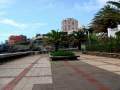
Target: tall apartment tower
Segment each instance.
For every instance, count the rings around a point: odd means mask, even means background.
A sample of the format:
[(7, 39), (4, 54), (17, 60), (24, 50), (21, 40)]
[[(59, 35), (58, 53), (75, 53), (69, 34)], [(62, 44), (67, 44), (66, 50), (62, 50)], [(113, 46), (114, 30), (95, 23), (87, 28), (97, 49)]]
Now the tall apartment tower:
[(63, 32), (67, 32), (69, 34), (73, 32), (74, 31), (78, 31), (78, 21), (76, 19), (72, 18), (68, 18), (62, 21), (62, 30)]

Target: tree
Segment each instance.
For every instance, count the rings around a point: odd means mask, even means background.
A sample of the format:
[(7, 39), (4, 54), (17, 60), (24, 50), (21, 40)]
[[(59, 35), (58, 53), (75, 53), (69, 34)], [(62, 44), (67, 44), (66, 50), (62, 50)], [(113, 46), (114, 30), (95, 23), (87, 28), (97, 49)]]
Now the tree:
[(118, 38), (120, 38), (120, 31), (115, 33)]
[(120, 12), (118, 12), (118, 10), (113, 8), (112, 6), (107, 4), (107, 5), (104, 6), (96, 15), (93, 20), (91, 24), (91, 26), (94, 30), (96, 32), (107, 32), (107, 28), (112, 28), (116, 27), (119, 22), (120, 24)]
[(68, 48), (70, 43), (70, 38), (67, 32), (60, 32), (61, 34), (61, 38), (60, 47), (64, 48)]
[(84, 31), (80, 31), (80, 30), (77, 32), (73, 32), (72, 34), (74, 38), (74, 41), (78, 47), (79, 50), (81, 50), (81, 46), (82, 42), (85, 42), (86, 40), (86, 36)]
[(112, 7), (112, 8), (120, 12), (120, 1), (108, 1), (108, 5), (109, 4), (114, 7)]
[[(116, 16), (116, 20), (117, 19), (120, 19), (120, 5), (120, 1), (109, 1), (107, 2), (114, 11), (117, 12)], [(120, 24), (120, 20), (118, 20), (118, 24)], [(119, 18), (118, 18), (118, 17), (119, 17)]]
[(59, 48), (59, 47), (61, 40), (61, 33), (57, 31), (53, 30), (51, 32), (47, 34), (47, 42), (50, 44), (54, 45), (55, 49), (56, 52)]

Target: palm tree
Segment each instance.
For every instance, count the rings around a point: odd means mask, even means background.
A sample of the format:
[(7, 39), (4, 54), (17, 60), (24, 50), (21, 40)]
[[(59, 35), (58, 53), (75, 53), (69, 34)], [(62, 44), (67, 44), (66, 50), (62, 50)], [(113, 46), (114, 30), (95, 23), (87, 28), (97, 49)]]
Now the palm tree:
[(81, 46), (82, 42), (85, 42), (86, 40), (86, 36), (84, 31), (80, 31), (76, 32), (73, 32), (72, 34), (74, 38), (74, 41), (77, 45), (79, 50), (81, 50)]
[(67, 32), (60, 32), (61, 34), (61, 41), (60, 46), (63, 48), (68, 48), (69, 46), (70, 41), (69, 43), (70, 38)]
[(107, 28), (110, 28), (108, 27), (112, 28), (116, 27), (116, 26), (120, 21), (120, 13), (116, 10), (113, 8), (112, 9), (110, 5), (105, 5), (107, 6), (103, 6), (105, 7), (103, 8), (97, 13), (92, 22), (92, 23), (91, 27), (95, 30), (93, 31), (100, 32), (107, 32)]
[(47, 34), (47, 41), (46, 39), (47, 43), (54, 45), (55, 49), (56, 52), (59, 48), (59, 47), (61, 40), (61, 33), (57, 31), (53, 30), (51, 30), (51, 32)]
[[(118, 1), (108, 1), (107, 3), (110, 5), (113, 10), (117, 12), (116, 20), (117, 18), (118, 20), (117, 16), (118, 17), (120, 18), (120, 0)], [(120, 19), (118, 23), (119, 25), (120, 23)]]
[(120, 12), (120, 1), (108, 1), (108, 5), (109, 4), (112, 6), (114, 6), (112, 7)]

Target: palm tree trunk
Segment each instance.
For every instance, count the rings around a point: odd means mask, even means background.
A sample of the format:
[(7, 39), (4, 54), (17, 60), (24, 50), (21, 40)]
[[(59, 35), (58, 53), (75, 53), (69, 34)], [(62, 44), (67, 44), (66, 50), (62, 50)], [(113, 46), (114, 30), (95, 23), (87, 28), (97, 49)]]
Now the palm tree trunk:
[(81, 50), (81, 41), (79, 41), (78, 44), (78, 50)]
[(53, 46), (55, 46), (55, 51), (58, 51), (59, 47), (59, 43), (57, 43)]

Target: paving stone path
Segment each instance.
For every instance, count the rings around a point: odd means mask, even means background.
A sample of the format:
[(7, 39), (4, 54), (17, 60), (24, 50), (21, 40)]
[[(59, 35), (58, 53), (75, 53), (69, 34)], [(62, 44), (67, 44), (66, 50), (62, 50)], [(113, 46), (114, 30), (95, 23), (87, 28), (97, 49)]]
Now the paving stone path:
[[(51, 84), (43, 84), (45, 85), (38, 84), (34, 85), (34, 86), (33, 90), (120, 90), (120, 76), (119, 71), (120, 73), (120, 68), (119, 63), (120, 65), (120, 60), (118, 59), (111, 58), (101, 57), (86, 55), (81, 55), (81, 56), (78, 61), (52, 61), (51, 63), (52, 69), (53, 83)], [(76, 54), (80, 55), (80, 53), (78, 53)], [(109, 68), (108, 66), (109, 64)]]
[(0, 90), (120, 90), (120, 60), (118, 59), (102, 57), (86, 55), (81, 55), (80, 53), (76, 53), (81, 56), (79, 59), (80, 60), (72, 61), (50, 61), (48, 55), (35, 55), (22, 58), (14, 60), (15, 61), (7, 62), (6, 64), (0, 65)]
[(44, 55), (37, 55), (33, 56), (30, 56), (9, 62), (3, 65), (0, 65), (0, 90), (32, 90), (34, 84), (47, 84), (52, 83), (51, 64), (50, 66), (49, 58)]

